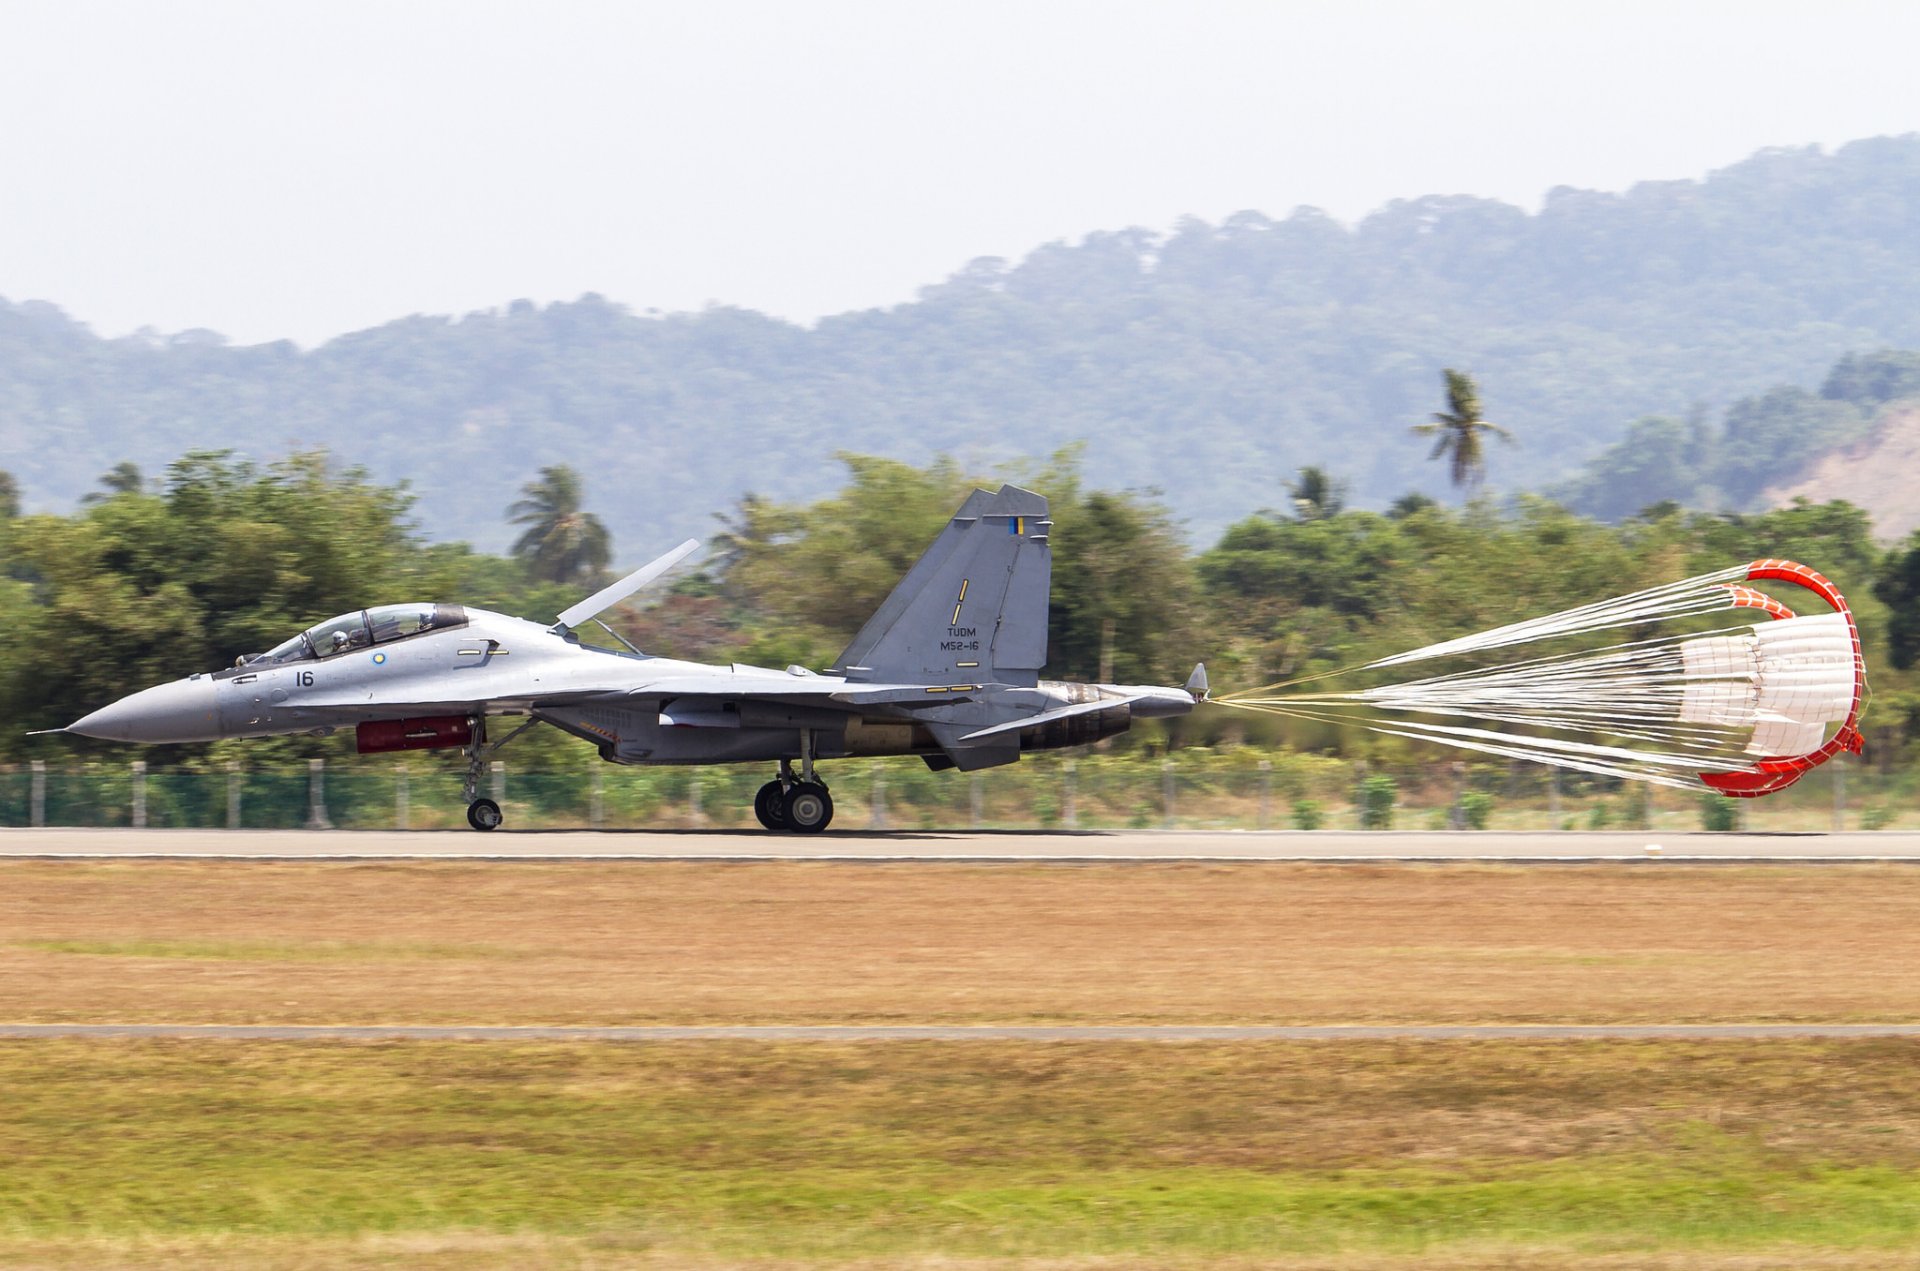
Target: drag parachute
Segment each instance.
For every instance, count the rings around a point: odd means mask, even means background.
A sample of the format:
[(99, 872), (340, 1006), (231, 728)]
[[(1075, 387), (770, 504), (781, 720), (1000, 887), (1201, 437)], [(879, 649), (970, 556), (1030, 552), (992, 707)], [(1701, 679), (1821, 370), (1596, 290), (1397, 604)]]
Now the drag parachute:
[[(1825, 576), (1791, 561), (1768, 559), (1387, 657), (1340, 674), (1379, 672), (1425, 662), (1467, 663), (1464, 669), (1354, 691), (1286, 693), (1280, 684), (1215, 700), (1232, 706), (1306, 719), (1353, 724), (1386, 734), (1601, 774), (1685, 787), (1699, 782), (1730, 797), (1756, 797), (1782, 789), (1842, 750), (1858, 753), (1863, 745), (1856, 725), (1867, 691), (1858, 628), (1844, 598)], [(1746, 583), (1782, 583), (1808, 591), (1830, 611), (1804, 615)], [(1489, 664), (1493, 651), (1505, 651), (1505, 660)], [(1714, 626), (1720, 614), (1740, 620)]]

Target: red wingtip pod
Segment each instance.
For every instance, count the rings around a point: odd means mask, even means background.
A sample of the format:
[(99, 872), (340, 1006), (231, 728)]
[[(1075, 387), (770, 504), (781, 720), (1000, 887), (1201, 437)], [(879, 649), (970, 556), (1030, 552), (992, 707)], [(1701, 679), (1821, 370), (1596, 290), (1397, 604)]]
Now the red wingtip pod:
[[(1859, 755), (1865, 745), (1856, 725), (1865, 695), (1865, 665), (1857, 624), (1848, 604), (1835, 585), (1823, 575), (1799, 563), (1775, 557), (1752, 561), (1745, 578), (1749, 581), (1775, 581), (1793, 584), (1813, 593), (1845, 619), (1853, 647), (1854, 687), (1849, 713), (1835, 735), (1815, 750), (1799, 756), (1767, 757), (1746, 769), (1731, 772), (1698, 774), (1705, 785), (1728, 797), (1755, 798), (1781, 790), (1843, 750)], [(1775, 619), (1794, 616), (1789, 608), (1752, 589), (1729, 584), (1728, 590), (1734, 593), (1733, 606), (1765, 609)]]

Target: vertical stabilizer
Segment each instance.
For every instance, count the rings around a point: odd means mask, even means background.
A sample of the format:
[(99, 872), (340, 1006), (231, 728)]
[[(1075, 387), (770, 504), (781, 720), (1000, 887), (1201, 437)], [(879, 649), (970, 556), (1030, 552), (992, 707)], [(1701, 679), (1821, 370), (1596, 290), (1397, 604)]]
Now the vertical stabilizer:
[(950, 685), (994, 683), (1033, 686), (1046, 659), (1051, 560), (1046, 499), (1008, 484), (997, 492), (975, 491), (835, 663), (849, 679)]

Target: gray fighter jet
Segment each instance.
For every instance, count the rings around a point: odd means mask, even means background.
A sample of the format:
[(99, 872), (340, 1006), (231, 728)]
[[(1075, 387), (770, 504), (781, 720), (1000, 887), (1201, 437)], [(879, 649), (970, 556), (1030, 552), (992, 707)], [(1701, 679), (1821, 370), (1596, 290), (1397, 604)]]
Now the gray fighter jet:
[[(603, 760), (626, 764), (777, 763), (778, 772), (755, 797), (756, 816), (769, 829), (813, 833), (829, 825), (834, 807), (815, 761), (854, 756), (919, 755), (931, 769), (973, 771), (1017, 761), (1023, 752), (1087, 744), (1127, 730), (1133, 718), (1184, 715), (1207, 693), (1203, 666), (1180, 688), (1043, 681), (1051, 566), (1047, 502), (1030, 491), (1004, 485), (998, 492), (975, 491), (830, 670), (717, 666), (647, 656), (599, 622), (628, 652), (584, 645), (574, 630), (660, 576), (699, 546), (691, 540), (560, 614), (552, 626), (454, 604), (396, 604), (340, 615), (224, 670), (150, 687), (95, 711), (62, 731), (126, 742), (174, 743), (355, 729), (359, 752), (461, 747), (466, 750), (468, 821), (477, 830), (499, 826), (502, 809), (477, 793), (490, 756), (524, 730), (543, 721), (598, 747)], [(489, 723), (520, 716), (518, 726), (490, 744)]]

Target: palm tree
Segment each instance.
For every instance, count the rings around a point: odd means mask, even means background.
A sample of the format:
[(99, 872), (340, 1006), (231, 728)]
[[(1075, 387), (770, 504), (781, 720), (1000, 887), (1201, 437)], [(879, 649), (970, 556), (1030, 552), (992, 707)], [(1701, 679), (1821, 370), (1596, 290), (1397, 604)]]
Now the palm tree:
[(536, 577), (553, 582), (589, 581), (601, 574), (611, 561), (611, 538), (599, 517), (581, 510), (582, 484), (578, 474), (566, 465), (541, 468), (538, 478), (522, 487), (522, 498), (509, 507), (510, 523), (527, 527), (513, 545), (512, 554), (525, 562)]
[(1334, 480), (1324, 469), (1317, 466), (1299, 468), (1299, 480), (1286, 483), (1288, 494), (1298, 519), (1302, 521), (1324, 520), (1336, 516), (1343, 510), (1346, 493), (1346, 482)]
[(1450, 456), (1450, 480), (1458, 488), (1475, 488), (1484, 480), (1484, 452), (1482, 436), (1489, 433), (1509, 442), (1513, 439), (1507, 430), (1482, 418), (1477, 387), (1469, 374), (1449, 368), (1444, 371), (1448, 410), (1434, 414), (1431, 422), (1413, 426), (1413, 432), (1424, 435), (1438, 435), (1429, 459)]
[(130, 461), (122, 461), (100, 477), (99, 482), (102, 489), (83, 496), (81, 503), (87, 505), (98, 504), (120, 494), (139, 493), (144, 489), (144, 477), (138, 465)]

